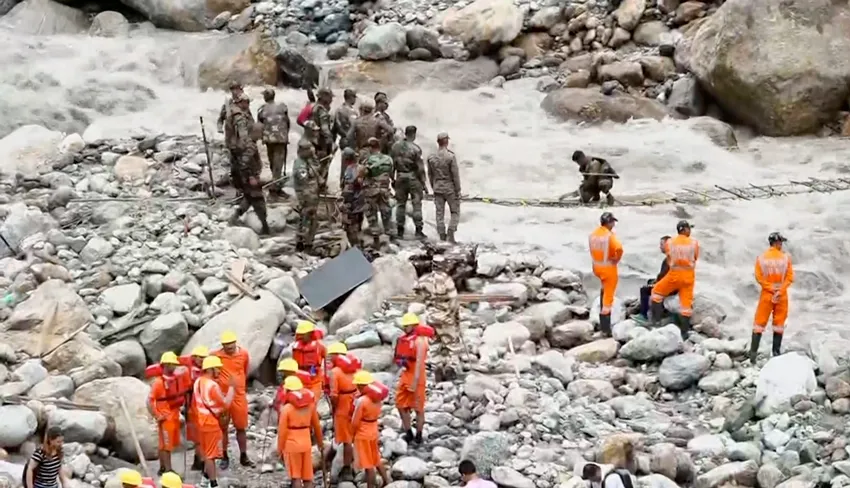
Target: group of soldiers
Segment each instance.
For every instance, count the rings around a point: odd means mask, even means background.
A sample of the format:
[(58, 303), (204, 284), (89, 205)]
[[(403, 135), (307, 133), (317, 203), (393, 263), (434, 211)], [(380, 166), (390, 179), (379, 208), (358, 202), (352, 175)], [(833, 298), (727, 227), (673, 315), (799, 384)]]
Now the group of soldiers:
[[(367, 221), (372, 246), (380, 248), (384, 234), (391, 239), (404, 238), (408, 200), (411, 204), (416, 239), (427, 239), (423, 229), (422, 202), (430, 184), (436, 207), (436, 226), (440, 240), (454, 242), (459, 221), (461, 186), (456, 156), (448, 147), (450, 140), (447, 133), (437, 135), (438, 150), (424, 161), (421, 148), (416, 144), (417, 127), (406, 126), (402, 135), (387, 112), (389, 105), (387, 94), (381, 92), (375, 93), (374, 100), (364, 100), (357, 106), (357, 93), (349, 88), (343, 92), (344, 103), (334, 111), (331, 107), (334, 95), (330, 89), (320, 88), (313, 103), (309, 103), (295, 121), (304, 128), (292, 169), (292, 178), (300, 209), (296, 251), (311, 252), (318, 225), (317, 214), (321, 198), (326, 195), (329, 167), (335, 153), (341, 149), (340, 177), (342, 222), (350, 245), (362, 246), (360, 237), (363, 221)], [(231, 96), (222, 107), (218, 120), (218, 129), (225, 134), (225, 143), (230, 153), (231, 177), (234, 186), (243, 194), (231, 224), (235, 222), (252, 206), (262, 224), (262, 233), (269, 233), (265, 198), (259, 180), (262, 167), (257, 141), (261, 139), (266, 147), (272, 177), (270, 197), (287, 198), (283, 190), (291, 124), (288, 108), (284, 103), (275, 101), (275, 89), (268, 88), (263, 91), (265, 103), (259, 110), (255, 122), (250, 110), (250, 100), (239, 83), (230, 85)], [(450, 211), (450, 223), (445, 225), (445, 206)], [(392, 221), (392, 197), (395, 201), (395, 227)]]

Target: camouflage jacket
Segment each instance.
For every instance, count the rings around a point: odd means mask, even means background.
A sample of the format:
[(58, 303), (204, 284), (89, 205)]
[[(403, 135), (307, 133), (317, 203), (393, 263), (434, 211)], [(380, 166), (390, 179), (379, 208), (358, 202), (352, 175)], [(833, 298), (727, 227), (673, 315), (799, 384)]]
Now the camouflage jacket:
[(318, 175), (317, 171), (318, 165), (317, 161), (313, 158), (306, 159), (299, 157), (294, 160), (292, 173), (293, 177), (293, 188), (300, 194), (313, 194), (318, 195)]
[(386, 131), (392, 132), (392, 127), (388, 126), (383, 120), (371, 115), (361, 116), (354, 120), (349, 131), (347, 138), (348, 143), (355, 149), (360, 149), (368, 146), (368, 140), (372, 137), (381, 138)]
[(376, 190), (389, 190), (391, 183), (393, 171), (393, 159), (387, 155), (380, 153), (369, 155), (365, 163), (366, 169), (366, 187), (370, 194)]
[(393, 144), (390, 153), (394, 163), (397, 176), (413, 176), (417, 180), (424, 184), (425, 180), (425, 171), (421, 148), (415, 143), (405, 140), (401, 140)]
[(376, 112), (375, 117), (382, 122), (385, 127), (380, 131), (379, 138), (381, 141), (381, 152), (388, 155), (395, 140), (395, 129), (394, 124), (390, 116), (385, 112)]
[(459, 196), (461, 193), (461, 188), (458, 165), (454, 153), (446, 148), (438, 150), (435, 154), (430, 155), (427, 162), (428, 170), (428, 176), (432, 189), (435, 194), (454, 194)]
[(262, 139), (264, 143), (288, 143), (289, 139), (290, 122), (288, 112), (288, 108), (283, 102), (271, 102), (263, 105), (259, 110), (257, 116), (257, 121), (261, 123), (263, 127), (263, 134)]
[(351, 213), (361, 213), (365, 211), (364, 186), (364, 182), (365, 166), (358, 164), (351, 164), (345, 170), (341, 194), (343, 201), (344, 211)]
[(232, 122), (232, 118), (233, 112), (239, 110), (235, 105), (231, 97), (228, 97), (222, 105), (219, 114), (217, 122), (218, 129), (224, 131), (225, 140), (225, 144), (228, 149), (235, 146), (234, 133), (234, 128)]
[[(357, 114), (353, 106), (344, 104), (338, 108), (334, 114), (334, 134), (339, 137), (346, 138), (351, 128), (352, 124), (355, 119)], [(347, 147), (348, 141), (344, 141), (343, 147)]]
[(239, 170), (248, 172), (255, 175), (259, 174), (259, 169), (256, 160), (259, 160), (259, 153), (254, 136), (254, 129), (255, 123), (253, 117), (250, 112), (241, 110), (234, 106), (230, 115), (230, 125), (233, 131), (232, 144), (229, 148), (235, 155), (237, 163), (241, 163)]
[(328, 109), (319, 103), (316, 103), (313, 108), (311, 119), (315, 122), (319, 129), (318, 134), (318, 143), (324, 147), (328, 147), (332, 145), (334, 141), (333, 130), (333, 121), (330, 113)]
[(424, 301), (428, 309), (429, 322), (435, 325), (457, 325), (459, 309), (458, 295), (454, 281), (448, 274), (440, 271), (433, 271), (420, 278), (414, 287), (414, 293), (420, 296)]
[[(616, 173), (611, 166), (605, 159), (593, 157), (588, 164), (580, 167), (580, 173), (590, 173), (583, 175), (583, 184), (588, 185), (593, 185), (597, 184), (602, 180), (612, 180)], [(609, 174), (613, 176), (597, 176), (600, 174)]]

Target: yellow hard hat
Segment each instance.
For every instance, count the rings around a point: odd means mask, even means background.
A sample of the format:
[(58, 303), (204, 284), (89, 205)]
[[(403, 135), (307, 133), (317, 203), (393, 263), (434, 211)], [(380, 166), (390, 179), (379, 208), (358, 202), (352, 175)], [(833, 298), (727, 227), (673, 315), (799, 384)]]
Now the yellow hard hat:
[(160, 481), (160, 485), (164, 488), (182, 488), (183, 484), (181, 477), (177, 473), (173, 472), (166, 472), (161, 476)]
[(142, 483), (142, 476), (138, 471), (127, 469), (120, 471), (119, 477), (120, 483), (133, 486), (140, 486)]
[(401, 325), (404, 326), (419, 325), (420, 321), (419, 317), (413, 313), (405, 313), (401, 320)]
[(296, 376), (290, 376), (285, 379), (284, 384), (284, 389), (291, 391), (295, 391), (300, 390), (304, 387), (302, 381)]
[(299, 368), (298, 364), (296, 360), (292, 358), (285, 358), (279, 362), (277, 370), (283, 372), (297, 372)]
[(343, 343), (339, 342), (330, 345), (327, 350), (327, 354), (347, 354), (347, 346)]
[(160, 361), (160, 364), (175, 365), (180, 365), (177, 355), (173, 352), (168, 351), (162, 354)]
[(365, 370), (360, 370), (355, 373), (353, 380), (354, 385), (368, 385), (374, 382), (371, 373)]
[(202, 369), (205, 370), (215, 368), (221, 368), (223, 365), (221, 359), (217, 356), (207, 356), (203, 361), (202, 365)]
[(207, 347), (202, 345), (201, 345), (194, 347), (191, 352), (191, 356), (200, 357), (206, 357), (209, 355), (209, 351)]
[(309, 321), (304, 320), (299, 322), (296, 329), (296, 334), (305, 334), (313, 332), (315, 329), (315, 324)]
[(227, 330), (222, 333), (220, 340), (220, 344), (228, 344), (237, 342), (237, 337), (236, 335), (233, 331)]

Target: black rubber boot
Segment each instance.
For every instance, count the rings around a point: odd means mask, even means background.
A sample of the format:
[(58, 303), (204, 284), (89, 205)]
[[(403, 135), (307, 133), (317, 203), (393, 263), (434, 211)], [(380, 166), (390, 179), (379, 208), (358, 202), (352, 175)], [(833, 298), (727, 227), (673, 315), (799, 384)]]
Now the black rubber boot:
[(453, 231), (449, 231), (447, 234), (447, 241), (452, 244), (456, 244), (457, 242), (455, 238), (455, 235)]
[(444, 232), (439, 232), (438, 230), (438, 235), (440, 240), (442, 241), (446, 241), (447, 237), (446, 233), (443, 231)]
[(599, 320), (599, 325), (602, 332), (604, 336), (608, 337), (612, 337), (611, 323), (611, 319), (610, 315), (600, 315)]
[(421, 228), (417, 228), (415, 232), (415, 238), (420, 239), (418, 240), (423, 240), (427, 239), (427, 237), (424, 233), (422, 228), (420, 227)]
[(756, 364), (758, 350), (762, 336), (762, 333), (752, 333), (751, 340), (749, 356), (750, 362), (753, 366)]
[(651, 327), (657, 327), (660, 323), (664, 311), (664, 307), (662, 302), (652, 302), (650, 307), (649, 320)]
[(417, 445), (421, 445), (423, 441), (423, 437), (422, 432), (417, 432), (414, 440)]
[(681, 336), (683, 340), (687, 340), (690, 334), (691, 328), (691, 317), (681, 316), (679, 321), (679, 325)]
[(164, 468), (165, 467), (160, 467), (157, 472), (158, 476), (161, 476), (167, 472), (169, 471)]
[(228, 470), (230, 463), (229, 456), (225, 456), (219, 460), (219, 469), (224, 470)]
[(781, 354), (781, 345), (783, 337), (783, 334), (774, 332), (773, 335), (772, 352), (772, 356), (777, 356)]
[(245, 467), (252, 467), (252, 468), (256, 466), (254, 462), (247, 456), (247, 453), (242, 453), (240, 456), (240, 464)]
[(191, 470), (195, 471), (199, 471), (203, 470), (203, 462), (201, 458), (200, 458), (198, 454), (195, 454), (193, 462), (191, 468)]
[(401, 225), (397, 226), (397, 235), (398, 239), (403, 239), (404, 235), (405, 229), (404, 225)]

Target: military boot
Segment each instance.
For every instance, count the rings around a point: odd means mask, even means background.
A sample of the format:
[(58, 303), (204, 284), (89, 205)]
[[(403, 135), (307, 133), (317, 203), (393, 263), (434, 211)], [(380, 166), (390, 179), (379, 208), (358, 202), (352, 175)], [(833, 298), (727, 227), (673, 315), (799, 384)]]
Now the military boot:
[(397, 226), (397, 235), (398, 239), (403, 239), (404, 235), (405, 229), (404, 225), (401, 225)]
[(420, 240), (426, 240), (428, 236), (424, 234), (422, 227), (417, 227), (415, 233), (415, 238), (416, 238)]
[(608, 337), (612, 337), (611, 322), (611, 315), (599, 315), (599, 323), (600, 329), (604, 335), (604, 336)]
[(351, 466), (343, 466), (340, 471), (338, 477), (339, 481), (354, 481), (354, 475)]
[(750, 364), (754, 365), (756, 364), (757, 356), (758, 351), (762, 334), (760, 333), (753, 332), (751, 337), (751, 341), (749, 355)]
[(651, 327), (655, 327), (659, 326), (664, 311), (664, 307), (662, 302), (652, 302), (650, 307), (649, 320)]
[(249, 467), (252, 468), (256, 466), (256, 464), (248, 457), (247, 453), (241, 453), (240, 458), (240, 464), (245, 467)]
[(447, 237), (445, 229), (441, 228), (439, 228), (437, 229), (439, 238), (441, 241), (445, 241)]
[(414, 440), (415, 436), (414, 432), (413, 432), (412, 428), (407, 430), (404, 435), (404, 440), (409, 444)]
[(203, 470), (203, 462), (199, 455), (196, 452), (191, 468), (191, 470), (195, 471), (199, 471)]
[(448, 242), (452, 244), (456, 244), (457, 242), (455, 239), (455, 235), (454, 231), (449, 231), (447, 234), (447, 238)]
[(679, 322), (679, 327), (681, 335), (683, 341), (688, 339), (691, 329), (691, 318), (688, 316), (681, 316)]
[(773, 335), (772, 356), (777, 356), (781, 354), (781, 345), (783, 337), (783, 334), (774, 332)]

